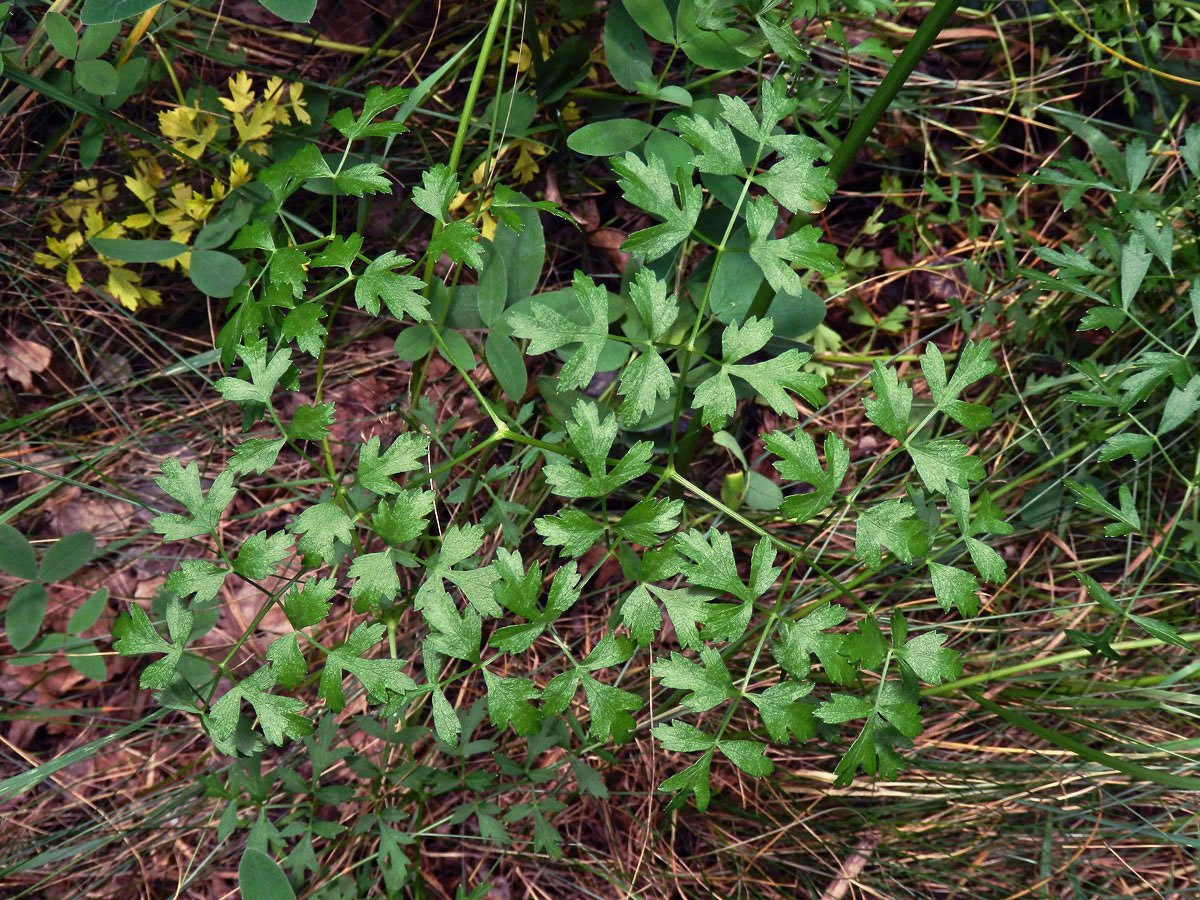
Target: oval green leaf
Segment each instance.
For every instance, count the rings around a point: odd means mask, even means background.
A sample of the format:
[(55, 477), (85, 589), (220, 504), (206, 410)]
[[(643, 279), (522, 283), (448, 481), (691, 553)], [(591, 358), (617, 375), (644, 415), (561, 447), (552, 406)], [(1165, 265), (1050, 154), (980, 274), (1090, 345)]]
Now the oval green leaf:
[(428, 354), (434, 343), (433, 333), (428, 325), (415, 325), (404, 329), (397, 337), (395, 343), (395, 352), (402, 361), (411, 362), (421, 358)]
[(715, 70), (737, 70), (749, 64), (753, 59), (737, 49), (747, 41), (748, 35), (738, 29), (728, 28), (717, 32), (700, 32), (691, 39), (682, 44), (683, 51), (696, 65)]
[(50, 42), (57, 53), (66, 59), (74, 60), (78, 46), (78, 38), (75, 30), (67, 17), (58, 12), (48, 12), (45, 17), (43, 23)]
[(31, 580), (37, 578), (37, 567), (33, 548), (22, 534), (10, 525), (0, 522), (0, 570), (16, 577)]
[(540, 102), (550, 104), (558, 102), (566, 95), (567, 91), (579, 84), (586, 77), (590, 64), (590, 48), (588, 42), (580, 35), (570, 35), (559, 43), (557, 47), (538, 72), (537, 81), (537, 95)]
[(316, 7), (316, 0), (258, 0), (262, 6), (279, 17), (293, 23), (307, 23), (311, 21)]
[(68, 663), (83, 677), (96, 681), (106, 681), (107, 673), (104, 659), (99, 650), (94, 643), (89, 641), (66, 652)]
[(445, 347), (439, 347), (439, 354), (448, 362), (459, 367), (464, 371), (469, 373), (476, 365), (474, 353), (468, 341), (459, 332), (448, 329), (442, 332), (442, 337)]
[(51, 583), (68, 577), (93, 558), (95, 547), (95, 539), (88, 531), (78, 531), (60, 538), (47, 550), (42, 559), (39, 572), (39, 579), (45, 583)]
[(694, 101), (692, 95), (682, 87), (674, 85), (666, 85), (656, 91), (656, 99), (665, 102), (686, 107), (691, 107)]
[(136, 57), (131, 59), (117, 70), (118, 86), (114, 93), (103, 98), (102, 105), (105, 109), (114, 110), (120, 107), (136, 91), (146, 86), (149, 61), (146, 57)]
[(93, 24), (84, 29), (79, 37), (78, 48), (76, 55), (77, 60), (94, 60), (106, 53), (120, 33), (121, 27), (119, 21), (101, 24)]
[(770, 511), (778, 509), (783, 500), (783, 495), (779, 486), (769, 478), (754, 470), (749, 470), (748, 475), (744, 501), (748, 508), (760, 511)]
[(246, 900), (295, 900), (295, 894), (281, 868), (266, 853), (248, 847), (243, 853), (238, 870), (238, 881), (242, 896)]
[(523, 224), (521, 230), (517, 232), (502, 224), (498, 225), (492, 241), (505, 260), (508, 285), (507, 298), (510, 305), (531, 295), (538, 284), (546, 260), (544, 231), (537, 210), (526, 207), (520, 207), (513, 210)]
[(158, 0), (86, 0), (81, 15), (81, 21), (87, 25), (115, 22), (137, 15), (158, 4)]
[(115, 93), (119, 85), (119, 78), (115, 69), (111, 64), (103, 60), (94, 59), (79, 61), (75, 67), (75, 77), (80, 87), (89, 92), (101, 96), (105, 96)]
[(506, 304), (508, 287), (506, 265), (503, 257), (492, 244), (488, 251), (485, 265), (479, 276), (476, 299), (479, 315), (484, 324), (490, 328), (498, 317), (503, 313)]
[(514, 89), (506, 92), (490, 102), (484, 113), (484, 120), (488, 122), (496, 122), (498, 130), (509, 137), (525, 135), (537, 113), (537, 100), (529, 94)]
[(174, 258), (187, 251), (187, 246), (179, 242), (164, 240), (136, 240), (120, 238), (90, 238), (89, 243), (96, 252), (113, 260), (130, 263), (149, 263), (160, 262)]
[(641, 30), (621, 3), (610, 3), (605, 20), (604, 37), (605, 60), (614, 80), (627, 91), (634, 92), (638, 81), (647, 82), (652, 81), (652, 56)]
[(493, 330), (488, 333), (485, 344), (485, 357), (489, 367), (505, 395), (515, 403), (520, 403), (528, 386), (528, 376), (523, 356), (512, 339), (498, 330)]
[(673, 44), (675, 40), (675, 27), (673, 17), (664, 0), (622, 0), (622, 5), (639, 27), (654, 39), (667, 44)]
[(189, 276), (193, 284), (202, 292), (211, 297), (220, 298), (229, 298), (245, 276), (245, 267), (238, 259), (224, 252), (212, 250), (194, 250), (191, 255), (189, 266)]
[(588, 124), (572, 132), (567, 139), (568, 148), (578, 153), (594, 156), (612, 156), (625, 151), (641, 143), (649, 134), (653, 128), (648, 122), (631, 119), (612, 119)]
[(783, 292), (777, 293), (770, 306), (768, 312), (774, 323), (774, 335), (778, 338), (798, 339), (814, 330), (824, 320), (826, 312), (825, 304), (821, 297), (812, 291), (805, 289), (801, 296), (797, 297)]
[(89, 119), (81, 131), (79, 139), (79, 165), (85, 169), (90, 169), (95, 165), (103, 146), (105, 133), (103, 125), (94, 119)]
[(95, 624), (106, 606), (108, 598), (108, 590), (105, 586), (94, 592), (87, 600), (72, 613), (67, 625), (67, 631), (72, 634), (78, 634)]
[(8, 641), (14, 649), (20, 650), (30, 645), (40, 631), (47, 607), (47, 595), (43, 586), (36, 582), (29, 582), (17, 590), (10, 601), (5, 616), (5, 630)]
[(690, 166), (695, 156), (695, 151), (685, 141), (673, 134), (661, 128), (656, 128), (647, 140), (645, 149), (646, 153), (661, 157), (667, 165), (669, 171), (674, 171), (682, 167)]
[(5, 660), (6, 664), (14, 666), (26, 666), (43, 664), (50, 660), (56, 651), (62, 648), (68, 640), (67, 634), (50, 633), (40, 638), (20, 655)]
[(229, 241), (238, 230), (248, 221), (253, 208), (252, 204), (243, 199), (237, 199), (234, 204), (225, 203), (220, 212), (207, 223), (197, 234), (192, 244), (195, 251), (215, 249)]

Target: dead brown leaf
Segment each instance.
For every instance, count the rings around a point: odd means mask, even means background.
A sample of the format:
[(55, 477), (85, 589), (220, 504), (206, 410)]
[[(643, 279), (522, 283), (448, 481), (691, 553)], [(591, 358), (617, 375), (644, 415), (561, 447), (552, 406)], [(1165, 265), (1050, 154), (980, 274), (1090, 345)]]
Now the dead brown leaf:
[(603, 251), (618, 272), (624, 273), (631, 258), (630, 254), (619, 249), (628, 237), (625, 233), (615, 228), (605, 227), (592, 232), (588, 236), (589, 243)]
[(0, 344), (0, 369), (12, 380), (19, 384), (26, 392), (33, 389), (33, 375), (45, 371), (49, 366), (52, 356), (50, 349), (36, 342), (13, 337)]

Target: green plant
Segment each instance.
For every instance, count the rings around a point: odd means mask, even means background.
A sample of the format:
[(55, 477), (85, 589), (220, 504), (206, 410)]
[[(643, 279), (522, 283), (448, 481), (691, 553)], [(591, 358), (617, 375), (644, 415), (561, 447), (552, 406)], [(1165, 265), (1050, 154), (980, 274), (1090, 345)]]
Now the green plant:
[(48, 604), (47, 585), (67, 579), (91, 560), (95, 553), (95, 539), (89, 532), (81, 531), (64, 536), (47, 548), (39, 561), (31, 544), (12, 526), (0, 522), (0, 571), (25, 582), (14, 590), (6, 606), (4, 623), (5, 637), (12, 648), (21, 652), (7, 661), (12, 665), (36, 665), (45, 663), (58, 651), (63, 651), (69, 664), (84, 677), (99, 681), (106, 678), (106, 667), (99, 649), (91, 640), (80, 638), (80, 634), (95, 624), (106, 606), (109, 592), (102, 587), (71, 613), (65, 633), (42, 633)]
[[(480, 897), (516, 866), (601, 876), (632, 896), (683, 892), (685, 882), (640, 860), (704, 858), (701, 895), (836, 895), (848, 882), (780, 847), (801, 817), (822, 817), (811, 859), (873, 856), (859, 880), (878, 894), (1009, 896), (1016, 892), (1125, 894), (1113, 869), (1148, 874), (1147, 857), (1190, 853), (1188, 730), (1193, 668), (1166, 644), (1186, 648), (1197, 561), (1195, 419), (1194, 141), (1174, 110), (1169, 127), (1110, 143), (1103, 122), (1045, 109), (1058, 56), (1030, 84), (981, 79), (948, 95), (928, 94), (943, 61), (935, 59), (822, 222), (836, 238), (806, 227), (832, 187), (825, 143), (846, 163), (887, 104), (870, 96), (917, 7), (851, 48), (862, 14), (803, 4), (832, 45), (779, 50), (780, 73), (766, 78), (769, 26), (788, 26), (782, 5), (606, 3), (606, 63), (630, 99), (606, 91), (598, 53), (569, 21), (585, 4), (545, 4), (516, 32), (524, 6), (497, 4), (483, 37), (453, 50), (413, 94), (372, 89), (363, 114), (337, 113), (342, 137), (280, 144), (276, 163), (243, 189), (245, 219), (223, 229), (239, 267), (218, 340), (227, 370), (217, 389), (238, 406), (244, 432), (223, 463), (225, 439), (188, 437), (211, 462), (164, 465), (161, 484), (179, 502), (154, 522), (178, 568), (148, 606), (130, 606), (114, 635), (161, 703), (151, 714), (0, 783), (5, 800), (142, 729), (153, 760), (170, 739), (206, 750), (170, 757), (171, 779), (116, 808), (100, 836), (89, 817), (0, 853), (4, 887), (88, 855), (92, 888), (112, 879), (95, 846), (197, 844), (173, 889), (182, 896), (223, 851), (244, 846), (238, 877), (244, 896), (421, 896), (459, 857), (481, 860), (456, 889)], [(620, 274), (570, 273), (575, 235), (549, 217), (563, 210), (519, 195), (543, 150), (574, 213), (580, 184), (603, 185), (610, 155), (623, 204), (600, 202), (605, 227), (645, 214)], [(341, 402), (346, 357), (384, 332), (412, 377), (361, 439)], [(963, 267), (962, 299), (909, 294), (884, 314), (863, 278), (881, 262), (868, 246)], [(462, 78), (468, 97), (450, 148), (408, 163), (417, 136), (400, 131), (433, 82)], [(1011, 189), (1010, 132), (981, 121), (974, 129), (933, 101), (943, 96), (1039, 124), (1023, 148), (1032, 166), (1071, 131), (1080, 139), (1020, 190)], [(621, 815), (644, 799), (639, 863), (595, 851), (579, 820)], [(108, 384), (18, 416), (0, 429), (21, 440), (122, 389)], [(365, 226), (371, 201), (399, 183), (414, 203), (398, 205), (387, 244)], [(999, 10), (967, 10), (967, 21), (1013, 36), (1050, 14), (1009, 22)], [(122, 321), (152, 341), (174, 340), (162, 311)], [(16, 661), (40, 664), (66, 635), (41, 635)], [(755, 52), (759, 78), (705, 72), (705, 64), (737, 66)], [(888, 777), (908, 761), (902, 784), (850, 783), (858, 770)], [(89, 479), (99, 460), (82, 452), (66, 480)], [(7, 515), (37, 510), (52, 484), (20, 499)], [(839, 147), (839, 116), (858, 116), (854, 139)], [(198, 374), (213, 352), (161, 369)], [(258, 593), (258, 615), (242, 618), (247, 585)], [(42, 710), (18, 707), (5, 721), (34, 721)], [(643, 795), (662, 783), (666, 817)], [(518, 841), (521, 854), (474, 851)], [(875, 241), (845, 249), (847, 229)], [(1071, 802), (1043, 803), (1048, 783)]]
[[(719, 432), (743, 399), (758, 396), (783, 419), (823, 405), (820, 376), (804, 371), (809, 353), (774, 331), (773, 321), (714, 307), (725, 266), (749, 266), (783, 295), (806, 290), (793, 265), (831, 273), (837, 256), (811, 225), (782, 240), (773, 237), (781, 204), (794, 212), (826, 203), (831, 187), (814, 140), (778, 128), (797, 109), (782, 80), (765, 81), (757, 105), (722, 95), (710, 116), (676, 116), (673, 171), (652, 150), (613, 161), (625, 198), (663, 221), (630, 237), (624, 249), (646, 260), (627, 280), (628, 300), (578, 273), (570, 290), (526, 297), (538, 280), (542, 257), (537, 209), (554, 210), (498, 185), (496, 253), (470, 220), (448, 214), (459, 181), (448, 166), (436, 166), (413, 188), (413, 203), (434, 221), (427, 255), (480, 271), (475, 292), (428, 284), (412, 273), (421, 268), (396, 252), (362, 255), (362, 237), (338, 233), (338, 199), (391, 189), (377, 164), (348, 162), (353, 142), (403, 131), (387, 114), (406, 94), (372, 87), (358, 116), (344, 109), (330, 118), (347, 147), (332, 162), (310, 144), (258, 177), (271, 198), (233, 241), (253, 257), (222, 338), (244, 367), (215, 388), (242, 409), (247, 430), (265, 419), (206, 488), (198, 465), (166, 461), (158, 484), (183, 507), (152, 524), (166, 541), (200, 540), (208, 557), (185, 559), (166, 582), (165, 632), (133, 605), (113, 631), (120, 654), (156, 659), (141, 672), (160, 704), (198, 716), (218, 749), (253, 759), (266, 747), (315, 733), (305, 688), (314, 685), (327, 710), (321, 746), (329, 747), (332, 715), (345, 709), (348, 673), (378, 706), (368, 720), (389, 739), (388, 759), (357, 764), (419, 795), (462, 790), (461, 818), (473, 817), (483, 834), (509, 841), (509, 826), (528, 818), (535, 848), (556, 854), (562, 772), (530, 768), (542, 750), (557, 745), (582, 790), (602, 790), (585, 758), (649, 725), (666, 750), (686, 755), (661, 788), (705, 809), (717, 753), (751, 777), (770, 773), (771, 746), (825, 735), (853, 721), (856, 735), (835, 773), (840, 784), (860, 770), (891, 775), (921, 727), (918, 684), (938, 685), (961, 674), (945, 635), (854, 590), (885, 563), (923, 568), (944, 611), (973, 615), (978, 577), (1003, 581), (1005, 562), (984, 540), (1008, 529), (985, 492), (971, 499), (971, 484), (984, 480), (985, 468), (952, 429), (984, 429), (991, 422), (987, 407), (962, 397), (993, 371), (988, 343), (965, 343), (952, 373), (934, 344), (920, 363), (931, 396), (916, 406), (913, 388), (877, 361), (866, 415), (896, 444), (844, 491), (851, 453), (836, 435), (825, 435), (822, 455), (808, 430), (774, 430), (763, 438), (785, 486), (804, 481), (814, 490), (738, 513), (676, 466), (676, 436), (688, 416)], [(349, 297), (371, 317), (386, 311), (412, 323), (397, 338), (413, 360), (436, 349), (463, 379), (485, 416), (485, 433), (464, 433), (447, 447), (444, 428), (419, 396), (407, 413), (412, 428), (385, 444), (378, 436), (360, 445), (353, 467), (339, 468), (329, 443), (332, 405), (322, 400), (321, 363), (332, 318)], [(326, 484), (286, 527), (227, 547), (218, 524), (237, 495), (272, 469), (284, 450), (307, 462)], [(264, 593), (256, 621), (282, 607), (293, 629), (271, 643), (257, 669), (244, 673), (253, 628), (218, 658), (193, 648), (197, 619), (209, 611), (228, 577), (250, 580)], [(555, 511), (500, 507), (493, 524), (429, 523), (439, 497), (469, 498), (508, 474), (542, 467)], [(482, 780), (437, 778), (430, 754), (472, 754), (471, 735), (485, 713), (494, 729), (512, 729), (528, 748)], [(566, 620), (607, 559), (620, 564), (623, 599), (587, 634), (571, 633)], [(314, 179), (333, 187), (328, 231), (297, 242), (288, 199)], [(525, 404), (519, 340), (531, 356), (559, 351), (564, 361), (554, 378), (538, 380), (550, 414), (537, 420)], [(473, 313), (492, 327), (484, 351), (496, 379), (490, 389), (475, 378), (477, 348), (443, 323)], [(319, 360), (312, 401), (286, 414), (278, 392), (299, 389), (304, 375), (292, 347)], [(642, 654), (661, 695), (653, 721), (625, 673)], [(815, 546), (825, 525), (838, 519), (854, 526), (851, 559)], [(254, 848), (282, 851), (297, 835), (260, 815)], [(680, 297), (662, 279), (707, 247), (700, 271)], [(519, 548), (529, 522), (561, 558), (526, 560)], [(524, 783), (533, 794), (502, 817), (489, 794)], [(872, 480), (912, 465), (917, 478), (890, 485), (881, 501), (864, 492)], [(794, 578), (828, 583), (819, 600), (797, 603)], [(342, 584), (357, 623), (349, 631), (331, 614)], [(381, 837), (402, 880), (404, 847)], [(547, 662), (536, 672), (522, 666), (534, 646)], [(295, 879), (304, 854), (294, 845), (287, 859)], [(486, 535), (498, 525), (505, 544), (484, 549)], [(468, 714), (455, 707), (474, 693), (486, 695)], [(432, 826), (417, 819), (402, 832), (412, 839)], [(714, 200), (719, 214), (701, 225), (701, 208)], [(695, 172), (726, 180), (705, 188)], [(745, 250), (731, 246), (735, 231), (746, 235)]]

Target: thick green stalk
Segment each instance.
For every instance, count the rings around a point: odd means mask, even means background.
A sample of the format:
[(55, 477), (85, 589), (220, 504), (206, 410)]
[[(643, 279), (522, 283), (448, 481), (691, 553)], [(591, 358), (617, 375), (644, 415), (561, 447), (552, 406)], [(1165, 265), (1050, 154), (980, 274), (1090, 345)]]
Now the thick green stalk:
[[(496, 0), (480, 50), (459, 121), (458, 127), (448, 161), (449, 171), (457, 173), (476, 101), (487, 69), (488, 59), (509, 0)], [(426, 260), (423, 279), (426, 283), (427, 296), (432, 296), (433, 270), (436, 259), (430, 254)], [(420, 392), (424, 376), (424, 366), (419, 374), (414, 377), (412, 392), (414, 399)], [(443, 228), (441, 221), (435, 221), (432, 229), (431, 242)], [(435, 335), (437, 331), (438, 322), (434, 327)]]
[[(886, 111), (920, 59), (932, 44), (960, 4), (960, 0), (938, 0), (934, 5), (850, 127), (844, 139), (833, 154), (827, 170), (834, 181), (839, 181), (857, 153)], [(700, 433), (700, 417), (694, 415), (680, 443), (675, 462), (676, 470), (687, 475)], [(747, 313), (747, 318), (752, 316), (761, 318), (767, 311), (775, 293), (765, 279), (760, 286)], [(786, 233), (791, 234), (814, 219), (812, 215), (796, 215), (790, 222)]]
[[(834, 153), (829, 164), (829, 173), (835, 181), (839, 180), (860, 148), (894, 99), (899, 90), (911, 74), (917, 63), (932, 44), (960, 4), (959, 0), (938, 0), (917, 29), (912, 39), (905, 47), (849, 129), (845, 138)], [(800, 226), (794, 221), (788, 231), (793, 231)]]
[(448, 163), (450, 170), (456, 173), (474, 108), (487, 66), (488, 59), (498, 30), (504, 16), (509, 0), (497, 0), (484, 39), (469, 88)]

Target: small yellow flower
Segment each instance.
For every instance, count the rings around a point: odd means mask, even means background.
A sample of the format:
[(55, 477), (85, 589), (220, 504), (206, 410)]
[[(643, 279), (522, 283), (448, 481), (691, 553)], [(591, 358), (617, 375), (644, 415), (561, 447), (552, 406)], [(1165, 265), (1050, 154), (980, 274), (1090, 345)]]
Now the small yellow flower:
[(64, 201), (59, 210), (64, 214), (71, 223), (76, 224), (80, 221), (82, 214), (85, 209), (92, 208), (93, 204), (85, 202), (76, 198), (70, 200)]
[(122, 221), (122, 225), (128, 229), (139, 230), (143, 230), (150, 227), (156, 220), (152, 211), (148, 213), (139, 213), (126, 216)]
[(134, 173), (125, 177), (124, 181), (126, 188), (145, 204), (151, 205), (157, 193), (157, 189), (165, 179), (165, 174), (156, 161), (150, 160), (144, 163), (140, 161), (135, 166)]
[(271, 76), (268, 80), (261, 105), (266, 106), (270, 121), (280, 124), (286, 125), (290, 124), (290, 118), (287, 106), (284, 102), (283, 81), (279, 76)]
[(179, 211), (194, 222), (203, 222), (212, 211), (215, 201), (192, 189), (187, 185), (178, 183), (171, 186), (171, 195), (167, 201), (168, 205)]
[(273, 128), (272, 117), (274, 113), (274, 104), (268, 103), (262, 103), (255, 106), (248, 119), (239, 113), (234, 115), (233, 124), (238, 136), (239, 146), (249, 146), (253, 151), (262, 155), (266, 155), (266, 146), (261, 140), (271, 135)]
[(532, 53), (528, 46), (522, 41), (516, 48), (510, 51), (507, 60), (511, 64), (515, 64), (518, 73), (524, 73), (529, 69), (532, 63)]
[(107, 180), (101, 185), (95, 177), (78, 180), (71, 187), (76, 192), (86, 195), (81, 201), (93, 205), (97, 205), (113, 200), (117, 195), (117, 187), (115, 181)]
[(599, 74), (596, 68), (597, 65), (607, 66), (603, 45), (598, 43), (591, 47), (589, 54), (589, 59), (588, 80), (595, 82), (600, 80)]
[[(493, 240), (497, 224), (497, 220), (482, 208), (479, 213), (478, 221), (480, 229), (481, 235), (488, 240)], [(490, 206), (491, 198), (488, 198), (485, 207)]]

